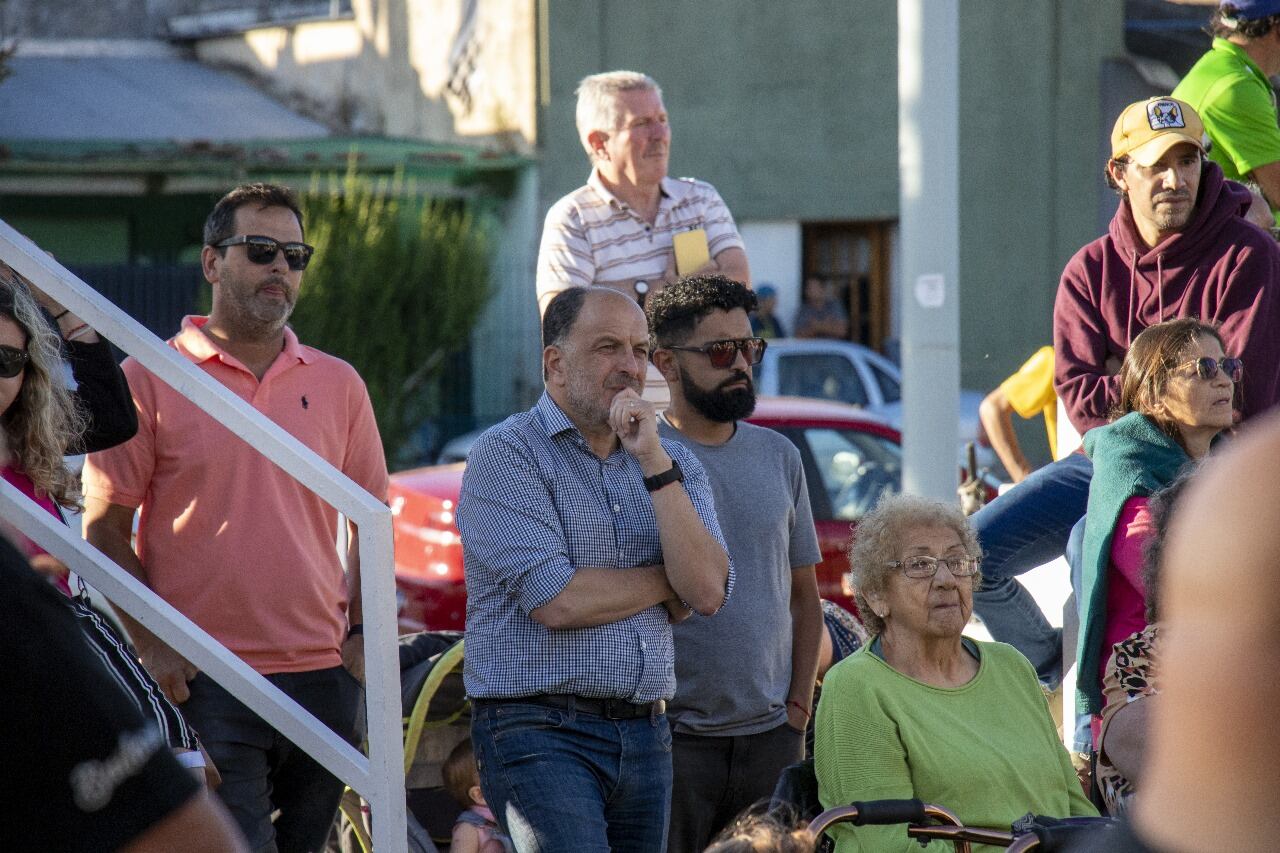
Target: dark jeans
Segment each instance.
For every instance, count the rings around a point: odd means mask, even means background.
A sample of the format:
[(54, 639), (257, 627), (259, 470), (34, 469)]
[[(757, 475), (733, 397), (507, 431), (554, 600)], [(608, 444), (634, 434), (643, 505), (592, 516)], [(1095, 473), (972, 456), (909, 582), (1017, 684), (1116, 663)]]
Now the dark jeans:
[(672, 810), (667, 853), (700, 853), (717, 833), (742, 812), (754, 805), (767, 805), (783, 769), (804, 758), (804, 734), (785, 724), (759, 734), (739, 736), (714, 736), (673, 733), (673, 775)]
[[(200, 672), (189, 684), (191, 698), (181, 705), (182, 712), (196, 730), (223, 779), (216, 793), (231, 813), (255, 853), (307, 853), (323, 849), (345, 785), (209, 677)], [(357, 720), (364, 695), (360, 684), (341, 666), (323, 670), (269, 675), (267, 679), (352, 745), (358, 741)], [(273, 824), (271, 816), (277, 808), (281, 812)]]
[(514, 701), (473, 705), (472, 738), (485, 800), (520, 853), (624, 853), (651, 853), (664, 850), (671, 796), (671, 735), (665, 715), (617, 721), (572, 709), (558, 709)]
[(982, 567), (983, 585), (974, 595), (974, 608), (995, 640), (1011, 644), (1029, 659), (1043, 683), (1055, 687), (1062, 679), (1061, 631), (1051, 627), (1030, 593), (1016, 580), (1017, 576), (1063, 555), (1073, 526), (1085, 514), (1093, 465), (1084, 454), (1075, 453), (1037, 470), (1006, 494), (999, 497), (971, 517), (985, 555)]

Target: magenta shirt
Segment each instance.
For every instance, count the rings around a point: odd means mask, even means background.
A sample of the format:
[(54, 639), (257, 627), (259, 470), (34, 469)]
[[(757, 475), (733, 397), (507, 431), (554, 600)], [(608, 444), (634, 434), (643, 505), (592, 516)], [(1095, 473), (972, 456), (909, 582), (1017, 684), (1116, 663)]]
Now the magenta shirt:
[(1111, 544), (1109, 569), (1107, 579), (1107, 616), (1104, 631), (1105, 653), (1100, 656), (1100, 676), (1104, 676), (1113, 645), (1144, 629), (1147, 623), (1145, 615), (1145, 588), (1142, 581), (1143, 551), (1146, 543), (1155, 533), (1149, 506), (1149, 498), (1140, 496), (1127, 499), (1118, 517)]
[[(24, 472), (10, 465), (4, 465), (0, 470), (0, 476), (52, 515), (62, 520), (61, 515), (50, 496), (37, 494), (34, 484)], [(17, 544), (28, 558), (47, 553), (34, 542), (22, 535), (20, 540)], [(56, 586), (67, 595), (72, 594), (66, 577), (60, 577), (54, 581)]]

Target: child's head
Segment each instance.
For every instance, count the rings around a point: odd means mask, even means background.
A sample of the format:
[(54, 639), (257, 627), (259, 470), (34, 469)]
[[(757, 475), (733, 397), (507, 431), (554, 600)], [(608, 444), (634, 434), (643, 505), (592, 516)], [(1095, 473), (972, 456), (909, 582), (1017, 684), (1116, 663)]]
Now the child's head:
[(706, 853), (805, 853), (814, 849), (815, 837), (801, 824), (797, 824), (786, 814), (775, 816), (750, 812), (741, 816), (721, 832), (706, 849)]
[(464, 808), (485, 804), (479, 783), (479, 774), (471, 741), (466, 738), (455, 746), (446, 759), (442, 767), (442, 773), (445, 790)]

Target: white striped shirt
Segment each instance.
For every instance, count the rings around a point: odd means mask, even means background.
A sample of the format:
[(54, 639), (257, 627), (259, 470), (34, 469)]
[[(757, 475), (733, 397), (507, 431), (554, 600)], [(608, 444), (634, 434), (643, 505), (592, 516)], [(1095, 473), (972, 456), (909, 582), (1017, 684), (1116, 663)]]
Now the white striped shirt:
[(659, 210), (653, 226), (639, 216), (631, 207), (609, 192), (594, 169), (586, 185), (559, 200), (547, 214), (539, 253), (536, 282), (538, 302), (543, 306), (551, 295), (569, 287), (639, 279), (659, 281), (673, 260), (673, 234), (700, 228), (705, 229), (710, 258), (729, 248), (744, 248), (731, 214), (713, 185), (693, 178), (663, 178)]

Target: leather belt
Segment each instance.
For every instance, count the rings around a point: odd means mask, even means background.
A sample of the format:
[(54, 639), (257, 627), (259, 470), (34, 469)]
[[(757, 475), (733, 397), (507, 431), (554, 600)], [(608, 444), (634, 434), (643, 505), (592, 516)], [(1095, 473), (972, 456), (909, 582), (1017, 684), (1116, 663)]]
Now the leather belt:
[(648, 703), (635, 703), (622, 699), (612, 698), (608, 699), (584, 697), (564, 694), (540, 694), (535, 696), (504, 698), (477, 698), (472, 700), (475, 705), (482, 705), (516, 703), (531, 704), (564, 710), (580, 712), (613, 720), (619, 720), (658, 717), (666, 712), (666, 701), (661, 699)]

